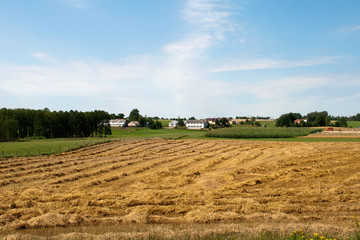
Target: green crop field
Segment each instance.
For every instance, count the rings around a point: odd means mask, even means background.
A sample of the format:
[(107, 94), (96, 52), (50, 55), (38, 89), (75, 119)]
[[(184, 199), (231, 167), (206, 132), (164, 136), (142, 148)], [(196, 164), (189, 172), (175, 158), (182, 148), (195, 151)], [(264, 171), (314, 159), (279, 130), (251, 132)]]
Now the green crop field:
[(23, 141), (9, 142), (0, 142), (0, 157), (26, 156), (43, 155), (51, 154), (55, 154), (80, 148), (86, 146), (106, 142), (112, 139), (106, 138), (99, 138), (67, 139), (61, 139), (36, 139)]
[[(170, 122), (172, 121), (170, 120), (166, 120), (160, 119), (157, 121), (161, 122), (162, 126), (164, 127), (168, 127)], [(154, 121), (156, 121), (155, 119)]]
[(347, 124), (348, 122), (348, 127), (357, 128), (359, 128), (360, 126), (360, 121), (348, 121)]
[[(268, 127), (275, 127), (275, 125), (276, 121), (257, 121), (261, 124), (260, 125)], [(236, 127), (243, 127), (248, 125), (243, 124), (245, 125), (241, 124), (234, 124), (231, 126)]]
[(231, 128), (217, 129), (207, 133), (206, 135), (207, 137), (228, 138), (293, 138), (301, 136), (305, 136), (313, 132), (318, 131), (310, 128), (272, 128), (250, 127), (237, 127), (235, 128)]
[(203, 138), (207, 130), (199, 130), (177, 129), (161, 129), (155, 130), (147, 128), (112, 128), (112, 133), (111, 137), (120, 138), (153, 138), (160, 137), (158, 138), (178, 139), (183, 138), (187, 139), (192, 138), (190, 139), (199, 138)]
[(276, 121), (259, 121), (261, 125), (265, 125), (267, 127), (275, 127)]
[[(217, 129), (212, 131), (204, 130), (172, 129), (164, 129), (154, 130), (147, 128), (112, 128), (112, 134), (105, 138), (72, 138), (66, 139), (62, 138), (58, 139), (34, 139), (11, 142), (0, 142), (0, 158), (19, 156), (28, 156), (54, 154), (108, 141), (113, 141), (131, 139), (148, 139), (153, 138), (176, 139), (211, 139), (218, 138), (227, 139), (225, 138), (270, 141), (305, 142), (360, 142), (360, 138), (298, 138), (298, 136), (306, 136), (315, 129), (307, 128), (284, 128), (266, 127), (266, 128), (235, 125), (233, 128)], [(352, 124), (360, 122), (349, 122)]]

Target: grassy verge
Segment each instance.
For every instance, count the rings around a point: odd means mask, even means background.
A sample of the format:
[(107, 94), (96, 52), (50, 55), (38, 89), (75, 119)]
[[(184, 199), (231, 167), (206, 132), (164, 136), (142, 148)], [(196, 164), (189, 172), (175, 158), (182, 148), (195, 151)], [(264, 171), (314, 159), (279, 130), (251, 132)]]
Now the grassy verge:
[(207, 133), (205, 136), (209, 137), (222, 138), (278, 138), (293, 138), (301, 136), (305, 136), (318, 130), (316, 130), (309, 128), (271, 128), (249, 127), (238, 127), (234, 128), (229, 128), (217, 129)]
[(19, 156), (29, 156), (44, 155), (55, 154), (59, 153), (73, 150), (81, 148), (87, 146), (101, 143), (112, 140), (108, 138), (84, 138), (82, 139), (38, 139), (22, 141), (12, 142), (0, 142), (0, 158), (12, 157)]

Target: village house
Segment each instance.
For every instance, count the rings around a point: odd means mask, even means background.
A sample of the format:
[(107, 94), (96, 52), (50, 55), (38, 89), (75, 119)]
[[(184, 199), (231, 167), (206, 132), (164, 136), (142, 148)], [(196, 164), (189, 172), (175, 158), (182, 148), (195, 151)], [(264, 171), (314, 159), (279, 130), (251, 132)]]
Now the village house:
[[(218, 121), (219, 121), (223, 118), (207, 118), (206, 120), (209, 124), (210, 125), (215, 125), (217, 120)], [(233, 124), (237, 124), (230, 121), (233, 119), (229, 118), (226, 118), (227, 120)]]
[(302, 122), (307, 122), (307, 120), (305, 119), (298, 119), (294, 120), (294, 122), (295, 126), (296, 124), (300, 124)]
[(216, 120), (218, 120), (218, 118), (207, 118), (206, 121), (210, 124), (215, 125), (216, 124)]
[(169, 127), (173, 127), (173, 128), (178, 126), (178, 121), (176, 120), (174, 120), (169, 123)]
[(111, 127), (126, 127), (127, 125), (127, 120), (125, 119), (113, 119), (109, 120), (109, 123)]
[(186, 123), (186, 128), (191, 129), (203, 129), (208, 127), (209, 125), (209, 123), (205, 120), (187, 120)]
[(137, 121), (133, 121), (129, 123), (128, 126), (129, 127), (139, 127), (140, 125), (141, 124)]

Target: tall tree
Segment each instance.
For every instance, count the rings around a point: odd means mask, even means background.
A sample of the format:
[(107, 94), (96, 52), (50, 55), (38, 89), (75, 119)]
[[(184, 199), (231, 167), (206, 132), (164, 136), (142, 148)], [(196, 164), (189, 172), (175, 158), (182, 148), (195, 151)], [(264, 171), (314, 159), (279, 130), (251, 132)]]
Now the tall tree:
[(87, 137), (96, 135), (97, 136), (101, 136), (110, 134), (107, 124), (110, 117), (108, 113), (104, 111), (84, 112), (73, 111), (67, 112), (60, 111), (58, 112), (54, 111), (52, 112), (47, 109), (41, 110), (19, 109), (8, 109), (4, 108), (0, 110), (0, 141), (4, 141), (13, 140), (17, 138), (39, 137), (42, 136), (48, 138), (71, 137)]
[(129, 117), (129, 121), (138, 121), (140, 116), (139, 111), (138, 109), (134, 109), (130, 112)]
[(327, 111), (319, 112), (315, 111), (315, 112), (308, 113), (307, 116), (308, 125), (313, 126), (324, 126), (328, 123), (326, 119), (328, 115), (328, 113)]
[(301, 114), (299, 113), (293, 113), (289, 112), (291, 113), (281, 115), (277, 120), (275, 126), (280, 127), (290, 127), (294, 126), (294, 120), (299, 119), (301, 119)]
[(185, 125), (184, 120), (180, 118), (178, 118), (178, 127), (183, 128)]
[(347, 127), (347, 121), (345, 117), (340, 117), (337, 123), (338, 123), (339, 127)]

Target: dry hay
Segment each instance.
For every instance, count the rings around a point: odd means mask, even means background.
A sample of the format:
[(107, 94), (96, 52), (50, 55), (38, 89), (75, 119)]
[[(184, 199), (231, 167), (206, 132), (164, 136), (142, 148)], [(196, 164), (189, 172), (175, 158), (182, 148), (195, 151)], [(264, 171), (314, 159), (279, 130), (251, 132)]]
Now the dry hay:
[[(360, 128), (350, 128), (334, 127), (332, 131), (323, 131), (312, 134), (302, 137), (303, 138), (360, 138)], [(327, 129), (327, 126), (326, 128), (323, 127), (319, 129)]]
[(104, 224), (208, 224), (213, 223), (234, 224), (247, 224), (263, 222), (280, 225), (284, 223), (294, 226), (301, 225), (337, 226), (348, 227), (354, 224), (354, 216), (360, 215), (360, 160), (360, 143), (286, 143), (219, 140), (155, 140), (133, 140), (108, 143), (58, 155), (7, 159), (0, 159), (0, 229), (4, 230), (43, 227), (65, 227)]

